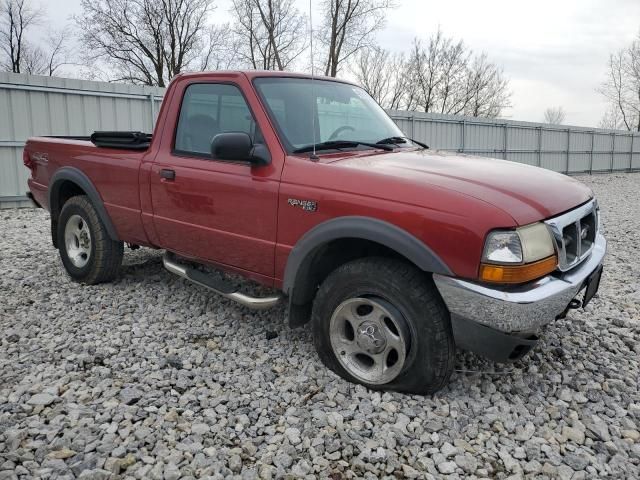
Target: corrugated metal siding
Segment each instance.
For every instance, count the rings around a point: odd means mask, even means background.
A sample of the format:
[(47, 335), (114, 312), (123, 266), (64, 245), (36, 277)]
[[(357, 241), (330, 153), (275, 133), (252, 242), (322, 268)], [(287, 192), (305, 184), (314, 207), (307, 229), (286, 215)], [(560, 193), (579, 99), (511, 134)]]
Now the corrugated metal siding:
[(0, 208), (25, 205), (24, 196), (27, 189), (26, 182), (29, 174), (22, 164), (22, 150), (25, 140), (29, 137), (39, 135), (87, 135), (96, 130), (137, 130), (151, 132), (165, 89), (79, 80), (17, 74), (2, 72), (0, 76)]
[(505, 159), (567, 173), (626, 171), (640, 169), (640, 134), (623, 131), (613, 131), (581, 127), (553, 125), (497, 119), (485, 119), (429, 113), (393, 111), (389, 114), (406, 135), (428, 144), (431, 148)]
[[(24, 204), (27, 172), (22, 163), (22, 146), (28, 137), (38, 135), (87, 135), (96, 130), (137, 130), (151, 132), (165, 89), (70, 79), (0, 73), (0, 207)], [(640, 135), (587, 128), (558, 126), (498, 119), (483, 119), (416, 112), (391, 111), (390, 115), (407, 136), (428, 144), (431, 148), (505, 159), (567, 173), (624, 171), (640, 169)]]

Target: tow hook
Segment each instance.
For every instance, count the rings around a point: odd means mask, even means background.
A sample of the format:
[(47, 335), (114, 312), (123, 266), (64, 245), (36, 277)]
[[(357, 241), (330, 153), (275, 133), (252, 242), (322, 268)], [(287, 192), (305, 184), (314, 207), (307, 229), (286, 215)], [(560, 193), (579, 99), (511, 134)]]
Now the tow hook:
[(569, 310), (573, 309), (577, 309), (581, 307), (582, 306), (582, 302), (574, 297), (569, 303), (564, 311), (555, 318), (558, 319), (564, 319), (568, 313)]
[(582, 306), (582, 302), (580, 300), (573, 298), (569, 303), (567, 310), (572, 309), (577, 309), (581, 307)]

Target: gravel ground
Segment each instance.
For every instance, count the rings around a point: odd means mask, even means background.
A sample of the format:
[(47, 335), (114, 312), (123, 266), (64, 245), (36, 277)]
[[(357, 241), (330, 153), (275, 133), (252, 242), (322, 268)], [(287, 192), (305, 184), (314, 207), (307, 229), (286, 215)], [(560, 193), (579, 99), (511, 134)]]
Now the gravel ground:
[(48, 215), (41, 210), (0, 211), (0, 478), (146, 478), (157, 479), (241, 477), (402, 478), (640, 478), (640, 396), (639, 392), (640, 322), (640, 174), (581, 177), (598, 194), (610, 247), (600, 293), (585, 311), (573, 311), (568, 317), (549, 326), (540, 345), (524, 359), (512, 365), (497, 365), (460, 352), (451, 384), (432, 398), (370, 391), (348, 383), (326, 370), (315, 355), (308, 329), (288, 330), (283, 308), (257, 314), (186, 283), (163, 270), (159, 251), (127, 251), (121, 277), (113, 284), (85, 287), (70, 282), (49, 239)]

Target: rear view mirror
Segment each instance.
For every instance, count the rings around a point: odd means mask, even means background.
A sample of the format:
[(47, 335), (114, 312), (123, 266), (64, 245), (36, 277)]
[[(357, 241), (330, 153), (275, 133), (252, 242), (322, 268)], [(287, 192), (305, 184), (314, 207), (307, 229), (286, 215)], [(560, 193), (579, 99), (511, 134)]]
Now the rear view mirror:
[(270, 155), (266, 147), (261, 144), (254, 145), (249, 135), (244, 132), (228, 132), (215, 135), (212, 140), (211, 145), (211, 154), (214, 159), (233, 161), (247, 161), (256, 164), (266, 164), (270, 163)]

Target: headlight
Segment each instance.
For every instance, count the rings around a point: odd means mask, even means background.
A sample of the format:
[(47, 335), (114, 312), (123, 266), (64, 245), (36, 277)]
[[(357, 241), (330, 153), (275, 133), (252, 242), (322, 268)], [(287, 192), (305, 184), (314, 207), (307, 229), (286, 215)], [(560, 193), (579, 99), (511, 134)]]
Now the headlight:
[(542, 223), (535, 223), (515, 230), (490, 232), (486, 239), (480, 272), (480, 280), (489, 282), (512, 283), (521, 283), (541, 277), (556, 269), (557, 264), (552, 237), (546, 225)]
[(523, 260), (522, 246), (520, 238), (516, 231), (506, 231), (504, 232), (496, 231), (489, 234), (486, 241), (483, 260), (490, 263), (521, 263)]

